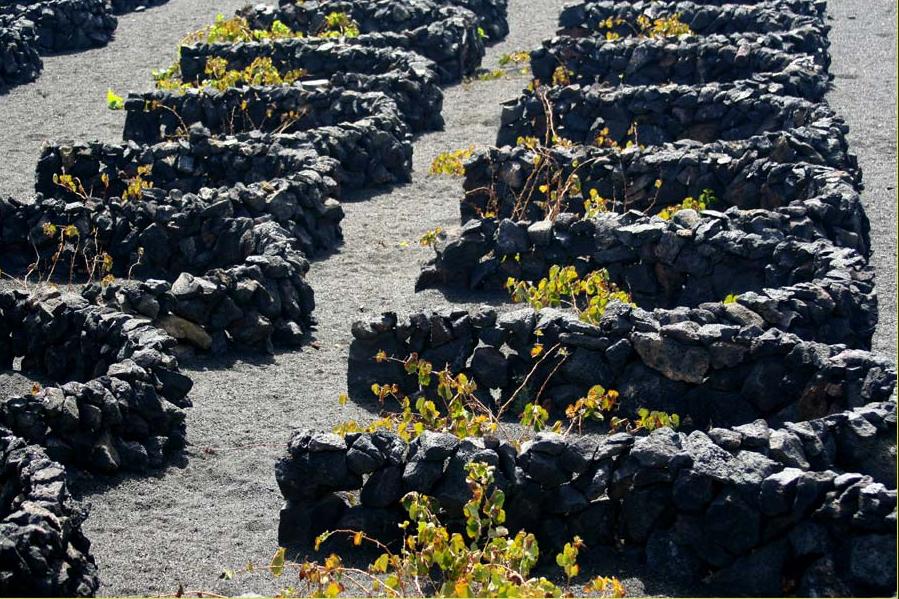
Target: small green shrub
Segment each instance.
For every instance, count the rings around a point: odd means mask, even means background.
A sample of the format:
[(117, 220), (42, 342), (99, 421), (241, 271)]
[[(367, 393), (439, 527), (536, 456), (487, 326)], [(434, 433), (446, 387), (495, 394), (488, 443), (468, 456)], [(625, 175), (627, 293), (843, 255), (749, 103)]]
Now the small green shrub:
[[(580, 572), (577, 560), (584, 543), (576, 536), (555, 558), (565, 577), (565, 584), (561, 586), (546, 578), (531, 576), (541, 554), (534, 534), (520, 531), (513, 535), (505, 526), (504, 493), (493, 485), (495, 467), (474, 461), (465, 467), (471, 496), (462, 509), (465, 520), (464, 533), (451, 531), (441, 522), (439, 503), (431, 497), (415, 492), (407, 494), (401, 501), (409, 517), (400, 526), (406, 533), (399, 551), (393, 551), (383, 544), (359, 531), (341, 530), (324, 533), (316, 540), (316, 549), (334, 535), (346, 535), (355, 547), (367, 543), (382, 552), (365, 570), (346, 567), (339, 556), (331, 554), (321, 563), (313, 561), (290, 562), (285, 559), (286, 552), (282, 547), (277, 551), (268, 568), (274, 577), (281, 577), (286, 570), (295, 570), (299, 585), (282, 591), (280, 597), (335, 597), (346, 592), (368, 596), (401, 597), (549, 597), (572, 596), (571, 585)], [(584, 586), (585, 593), (609, 597), (625, 597), (625, 589), (616, 577), (595, 577)]]

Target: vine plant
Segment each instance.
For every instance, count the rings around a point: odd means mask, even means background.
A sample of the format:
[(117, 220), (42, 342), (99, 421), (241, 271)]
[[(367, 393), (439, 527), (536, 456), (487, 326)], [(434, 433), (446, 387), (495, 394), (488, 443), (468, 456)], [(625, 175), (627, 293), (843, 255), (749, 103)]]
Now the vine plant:
[[(439, 503), (434, 498), (415, 492), (406, 494), (401, 502), (409, 517), (399, 526), (404, 532), (404, 542), (395, 550), (360, 531), (340, 530), (326, 532), (316, 539), (315, 548), (319, 551), (323, 543), (335, 536), (345, 536), (356, 547), (366, 544), (376, 549), (380, 554), (366, 569), (347, 567), (337, 554), (330, 554), (322, 562), (310, 561), (297, 562), (286, 560), (286, 548), (279, 548), (267, 568), (278, 579), (287, 571), (295, 572), (297, 584), (283, 589), (278, 597), (336, 597), (346, 592), (363, 596), (404, 597), (573, 597), (572, 583), (581, 572), (577, 560), (584, 543), (578, 536), (566, 544), (555, 560), (562, 571), (564, 583), (560, 585), (545, 577), (531, 575), (540, 557), (539, 545), (534, 534), (523, 531), (512, 534), (505, 526), (505, 493), (494, 485), (495, 467), (478, 461), (466, 465), (466, 480), (471, 496), (463, 508), (464, 532), (450, 530), (441, 520)], [(618, 578), (598, 576), (588, 581), (582, 588), (588, 596), (625, 597), (625, 589)]]

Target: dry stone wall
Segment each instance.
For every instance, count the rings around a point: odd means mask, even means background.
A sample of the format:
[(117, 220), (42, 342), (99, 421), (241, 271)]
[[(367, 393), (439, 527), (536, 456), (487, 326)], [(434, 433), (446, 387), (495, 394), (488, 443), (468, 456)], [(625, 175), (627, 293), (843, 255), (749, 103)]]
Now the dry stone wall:
[[(485, 407), (537, 401), (557, 416), (597, 384), (620, 393), (613, 416), (635, 419), (643, 408), (681, 415), (681, 425), (644, 434), (539, 434), (519, 448), (493, 437), (463, 439), (429, 430), (408, 444), (390, 432), (335, 434), (296, 430), (275, 473), (286, 501), (281, 514), (281, 543), (308, 543), (326, 529), (361, 529), (388, 542), (399, 539), (403, 494), (413, 490), (434, 496), (453, 527), (469, 494), (463, 466), (474, 460), (494, 465), (511, 528), (535, 531), (552, 552), (578, 534), (591, 546), (635, 547), (654, 573), (720, 593), (747, 595), (878, 595), (895, 587), (895, 365), (868, 350), (877, 319), (868, 222), (861, 199), (861, 173), (846, 141), (847, 125), (822, 101), (830, 80), (825, 3), (808, 0), (765, 1), (623, 2), (589, 0), (563, 9), (558, 35), (530, 54), (536, 84), (505, 105), (496, 148), (479, 149), (465, 164), (464, 196), (460, 201), (461, 227), (437, 235), (436, 257), (423, 268), (417, 287), (502, 289), (510, 278), (537, 283), (554, 265), (573, 266), (581, 276), (600, 268), (632, 296), (635, 306), (613, 301), (594, 325), (567, 309), (445, 308), (401, 317), (392, 312), (353, 325), (347, 381), (352, 399), (376, 409), (371, 385), (395, 385), (401, 395), (438, 399), (402, 366), (410, 355), (468, 377)], [(667, 18), (677, 15), (693, 32), (675, 37), (640, 33), (636, 17)], [(680, 204), (687, 198), (707, 203), (697, 210)]]
[(41, 2), (25, 3), (14, 2), (8, 5), (0, 5), (0, 16), (6, 15), (33, 23), (36, 36), (36, 45), (41, 53), (53, 53), (85, 49), (104, 45), (109, 42), (117, 25), (117, 20), (111, 13), (106, 0), (42, 0)]
[[(180, 69), (183, 80), (193, 82), (202, 80), (207, 62), (211, 58), (225, 59), (231, 69), (245, 69), (259, 58), (271, 59), (273, 66), (282, 71), (302, 70), (305, 74), (303, 80), (328, 80), (332, 86), (358, 92), (382, 92), (396, 102), (400, 114), (413, 132), (438, 130), (443, 128), (442, 108), (443, 94), (439, 87), (440, 81), (436, 65), (419, 54), (395, 48), (379, 48), (349, 43), (345, 40), (306, 38), (281, 39), (237, 44), (213, 43), (200, 43), (182, 46), (180, 56)], [(146, 104), (142, 107), (133, 103), (125, 110), (146, 110)], [(153, 94), (138, 96), (146, 101), (152, 99)]]
[(36, 79), (43, 66), (36, 41), (34, 23), (8, 15), (0, 14), (0, 90), (15, 85), (29, 82)]
[(0, 534), (3, 540), (0, 550), (0, 592), (5, 596), (93, 596), (99, 586), (96, 566), (90, 552), (90, 542), (83, 534), (81, 526), (88, 514), (86, 507), (73, 500), (67, 488), (64, 467), (50, 460), (42, 448), (27, 443), (0, 426)]
[[(412, 2), (414, 20), (352, 40), (297, 40), (293, 43), (194, 46), (183, 53), (202, 64), (217, 51), (234, 63), (270, 55), (277, 67), (305, 69), (308, 74), (299, 85), (182, 93), (159, 92), (128, 96), (124, 144), (70, 142), (48, 145), (38, 163), (35, 198), (0, 200), (0, 267), (30, 283), (21, 290), (0, 292), (0, 369), (18, 368), (47, 382), (0, 402), (0, 519), (0, 592), (24, 595), (93, 595), (98, 589), (97, 573), (80, 526), (87, 513), (65, 491), (65, 466), (105, 474), (163, 467), (186, 445), (185, 417), (192, 381), (179, 370), (177, 358), (190, 347), (218, 353), (234, 346), (267, 352), (304, 342), (313, 323), (314, 293), (305, 278), (311, 257), (336, 249), (342, 239), (340, 199), (344, 190), (407, 181), (411, 170), (411, 133), (442, 127), (442, 93), (438, 85), (474, 71), (484, 52), (475, 14), (454, 3)], [(40, 67), (39, 46), (62, 50), (63, 42), (103, 41), (95, 26), (110, 34), (108, 4), (91, 21), (59, 10), (37, 25), (11, 14), (7, 0), (0, 4), (0, 86), (33, 79)], [(505, 0), (459, 0), (489, 18), (504, 13), (493, 33), (505, 32)], [(72, 0), (16, 3), (16, 11), (93, 5)], [(297, 115), (288, 127), (264, 126), (259, 110), (282, 121)], [(247, 118), (226, 121), (224, 113), (247, 102)], [(115, 0), (111, 9), (118, 13), (147, 4)], [(68, 278), (66, 292), (42, 284)], [(412, 52), (427, 48), (437, 63)], [(66, 18), (73, 20), (64, 33), (55, 30)]]
[[(895, 390), (896, 370), (887, 359), (865, 351), (808, 341), (769, 324), (743, 304), (703, 304), (698, 307), (648, 311), (616, 302), (596, 326), (582, 321), (569, 312), (548, 308), (538, 312), (528, 308), (498, 314), (490, 307), (471, 312), (458, 310), (414, 314), (402, 319), (390, 312), (375, 320), (354, 324), (347, 381), (353, 396), (364, 403), (372, 402), (371, 384), (397, 384), (408, 394), (418, 393), (417, 380), (405, 374), (400, 363), (376, 362), (373, 358), (380, 350), (401, 360), (414, 353), (435, 365), (468, 374), (478, 385), (480, 399), (489, 406), (495, 401), (488, 391), (497, 390), (500, 404), (515, 396), (532, 398), (538, 393), (557, 416), (596, 384), (620, 392), (620, 406), (616, 414), (633, 419), (641, 407), (689, 416), (691, 428), (703, 429), (711, 425), (742, 425), (762, 417), (774, 422), (806, 420), (877, 401), (887, 401)], [(532, 356), (531, 349), (536, 344), (564, 349), (547, 356)], [(746, 303), (760, 311), (760, 304)]]
[(672, 40), (661, 38), (626, 38), (615, 44), (593, 37), (583, 38), (557, 37), (544, 43), (543, 47), (533, 52), (531, 62), (534, 78), (544, 82), (551, 81), (556, 70), (561, 67), (570, 73), (571, 82), (586, 85), (597, 83), (608, 85), (657, 85), (669, 83), (697, 85), (709, 82), (731, 82), (746, 79), (780, 90), (783, 94), (813, 101), (821, 101), (829, 86), (829, 76), (823, 66), (816, 64), (812, 56), (803, 55), (790, 45), (789, 38), (782, 34), (765, 34), (750, 40), (738, 35), (724, 36), (681, 36)]
[[(496, 486), (504, 490), (508, 526), (537, 532), (544, 546), (556, 550), (576, 534), (590, 546), (619, 544), (644, 548), (646, 567), (677, 580), (694, 583), (705, 577), (706, 584), (723, 592), (779, 596), (784, 577), (796, 582), (798, 595), (889, 593), (895, 585), (895, 573), (877, 566), (892, 563), (895, 552), (895, 472), (881, 468), (896, 431), (895, 403), (875, 403), (817, 420), (771, 427), (762, 419), (733, 428), (712, 428), (707, 432), (678, 433), (665, 428), (638, 439), (624, 432), (604, 438), (581, 436), (570, 438), (543, 432), (517, 450), (512, 444), (494, 438), (461, 440), (449, 434), (427, 432), (408, 445), (390, 432), (338, 435), (296, 430), (275, 472), (286, 503), (281, 514), (280, 541), (284, 544), (332, 529), (360, 529), (379, 537), (395, 538), (404, 515), (396, 507), (405, 492), (416, 491), (436, 497), (448, 521), (458, 520), (468, 495), (464, 465), (475, 460), (496, 466)], [(359, 490), (359, 503), (350, 506), (337, 492)]]
[(36, 387), (31, 394), (6, 398), (0, 406), (0, 424), (27, 441), (44, 446), (53, 460), (101, 472), (114, 472), (120, 469), (138, 471), (162, 465), (167, 453), (179, 451), (184, 445), (184, 410), (191, 404), (187, 396), (192, 386), (191, 380), (179, 371), (177, 361), (171, 353), (175, 340), (146, 320), (94, 305), (82, 296), (52, 292), (37, 296), (19, 291), (5, 291), (0, 294), (0, 309), (2, 313), (3, 369), (10, 369), (14, 358), (21, 357), (24, 370), (41, 373), (60, 386)]
[[(563, 211), (584, 215), (584, 203), (594, 190), (616, 210), (630, 209), (650, 213), (681, 202), (686, 197), (699, 198), (706, 189), (715, 197), (710, 207), (718, 211), (763, 209), (787, 218), (799, 236), (827, 238), (840, 247), (853, 248), (866, 257), (870, 254), (869, 224), (858, 189), (859, 170), (839, 170), (824, 165), (842, 155), (842, 145), (833, 142), (838, 130), (829, 138), (813, 129), (800, 129), (785, 133), (772, 134), (743, 142), (716, 143), (700, 145), (684, 142), (618, 152), (614, 149), (585, 146), (553, 148), (544, 163), (535, 165), (537, 152), (523, 146), (479, 150), (465, 165), (464, 197), (460, 203), (461, 223), (490, 212), (501, 218), (522, 218), (536, 222), (545, 218), (549, 190), (554, 176), (567, 181), (576, 173), (581, 189), (570, 191), (562, 201)], [(525, 196), (529, 201), (519, 202)]]
[(275, 7), (263, 5), (250, 7), (240, 12), (253, 27), (268, 29), (276, 19), (293, 29), (311, 36), (323, 31), (327, 14), (337, 12), (346, 14), (359, 24), (360, 36), (343, 38), (348, 43), (378, 48), (399, 48), (419, 53), (436, 63), (442, 83), (454, 83), (475, 72), (485, 53), (483, 38), (479, 35), (477, 18), (474, 13), (458, 6), (432, 0), (341, 0), (341, 1), (290, 3)]

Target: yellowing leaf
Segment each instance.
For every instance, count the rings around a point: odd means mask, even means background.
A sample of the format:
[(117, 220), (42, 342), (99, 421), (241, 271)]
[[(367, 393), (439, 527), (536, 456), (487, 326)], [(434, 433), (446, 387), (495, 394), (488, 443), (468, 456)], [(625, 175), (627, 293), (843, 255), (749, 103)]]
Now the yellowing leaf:
[(372, 572), (377, 573), (385, 573), (387, 569), (389, 562), (389, 555), (385, 553), (379, 556), (371, 566), (370, 568)]
[(283, 573), (285, 562), (286, 549), (283, 547), (279, 547), (272, 559), (270, 565), (270, 569), (273, 576), (280, 577)]

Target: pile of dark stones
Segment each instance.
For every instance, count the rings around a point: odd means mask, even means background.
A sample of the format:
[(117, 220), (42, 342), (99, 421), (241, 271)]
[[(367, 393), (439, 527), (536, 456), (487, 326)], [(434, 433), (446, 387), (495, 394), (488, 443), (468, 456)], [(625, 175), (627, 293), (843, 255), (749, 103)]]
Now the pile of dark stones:
[[(869, 351), (878, 316), (868, 221), (861, 199), (861, 173), (847, 143), (847, 126), (823, 100), (830, 78), (825, 6), (814, 0), (733, 0), (629, 2), (589, 0), (563, 9), (558, 34), (530, 53), (535, 84), (505, 104), (496, 148), (479, 149), (465, 164), (464, 197), (460, 202), (461, 226), (437, 236), (435, 258), (422, 269), (417, 287), (501, 290), (511, 279), (537, 283), (555, 266), (573, 266), (580, 276), (602, 269), (634, 302), (611, 302), (595, 324), (568, 309), (446, 308), (399, 317), (391, 312), (353, 326), (347, 380), (351, 398), (376, 410), (371, 385), (395, 384), (402, 395), (438, 399), (402, 366), (410, 355), (466, 376), (476, 384), (475, 398), (488, 408), (536, 400), (557, 416), (597, 384), (620, 393), (613, 416), (635, 420), (644, 409), (680, 415), (680, 426), (635, 436), (631, 433), (540, 435), (518, 449), (496, 438), (464, 439), (430, 431), (408, 444), (390, 432), (333, 434), (296, 430), (276, 471), (285, 500), (280, 531), (281, 543), (307, 543), (325, 529), (360, 529), (388, 541), (398, 540), (402, 495), (413, 490), (435, 496), (451, 526), (469, 495), (463, 466), (473, 460), (496, 465), (496, 485), (506, 490), (510, 528), (534, 531), (553, 551), (578, 534), (589, 544), (637, 550), (652, 573), (717, 592), (746, 595), (874, 595), (893, 592), (896, 513), (895, 364)], [(641, 33), (636, 20), (676, 17), (692, 32), (668, 38)]]
[(177, 360), (171, 353), (176, 340), (143, 318), (128, 315), (111, 308), (96, 306), (80, 295), (50, 291), (37, 295), (16, 291), (0, 292), (2, 368), (10, 369), (15, 358), (22, 358), (22, 370), (41, 374), (43, 378), (60, 382), (49, 386), (36, 386), (29, 394), (6, 398), (0, 406), (0, 424), (28, 442), (42, 445), (52, 459), (93, 471), (112, 473), (121, 470), (141, 471), (164, 464), (166, 454), (181, 450), (185, 445), (184, 408), (191, 406), (187, 396), (192, 386), (191, 380), (179, 371)]
[[(36, 171), (36, 191), (45, 195), (62, 194), (70, 198), (82, 192), (62, 189), (54, 177), (64, 173), (77, 178), (89, 195), (103, 191), (115, 196), (123, 193), (142, 167), (149, 170), (144, 178), (160, 189), (196, 192), (203, 188), (260, 182), (308, 169), (316, 170), (348, 189), (404, 182), (410, 179), (412, 150), (407, 128), (397, 111), (395, 103), (383, 94), (328, 89), (323, 93), (301, 89), (277, 94), (279, 98), (269, 103), (259, 89), (248, 93), (261, 95), (262, 101), (247, 104), (249, 110), (271, 110), (272, 118), (279, 119), (272, 107), (277, 100), (285, 118), (291, 110), (301, 115), (293, 132), (264, 131), (257, 129), (228, 133), (229, 125), (250, 127), (251, 119), (222, 122), (225, 106), (242, 103), (243, 91), (225, 92), (210, 102), (210, 96), (171, 96), (172, 100), (188, 108), (193, 118), (204, 119), (218, 131), (211, 131), (201, 120), (191, 123), (175, 137), (149, 144), (128, 141), (122, 144), (78, 143), (47, 144), (43, 149)], [(168, 122), (158, 114), (148, 116), (134, 112), (127, 132), (138, 137), (158, 137), (157, 124), (168, 131)], [(320, 99), (334, 110), (315, 111), (307, 101)]]
[[(380, 351), (402, 359), (414, 353), (440, 368), (447, 364), (453, 372), (466, 374), (477, 383), (479, 398), (486, 405), (535, 396), (541, 388), (549, 406), (558, 414), (597, 384), (620, 393), (617, 415), (634, 419), (640, 407), (687, 416), (695, 429), (715, 424), (740, 425), (762, 417), (772, 422), (801, 421), (873, 402), (888, 401), (895, 389), (896, 371), (889, 360), (867, 351), (806, 340), (775, 325), (742, 304), (705, 303), (696, 308), (658, 309), (652, 312), (618, 302), (611, 304), (598, 326), (586, 323), (568, 311), (546, 308), (538, 312), (527, 308), (497, 314), (493, 308), (417, 313), (401, 320), (393, 312), (354, 326), (347, 380), (351, 393), (363, 403), (372, 404), (371, 384), (393, 383), (410, 396), (418, 393), (417, 379), (406, 374), (400, 362), (376, 362), (371, 358)], [(564, 349), (551, 355), (532, 356), (531, 349), (537, 344)], [(758, 304), (748, 304), (773, 317)]]
[(8, 15), (0, 14), (0, 89), (35, 80), (43, 67), (36, 41), (34, 23)]
[[(716, 197), (712, 207), (721, 212), (733, 208), (748, 211), (760, 209), (787, 217), (795, 235), (828, 238), (840, 247), (853, 248), (866, 257), (870, 254), (869, 223), (860, 199), (860, 174), (853, 162), (848, 170), (826, 166), (847, 160), (846, 146), (839, 140), (843, 129), (832, 124), (763, 135), (740, 142), (701, 144), (685, 141), (626, 152), (592, 146), (555, 147), (549, 150), (543, 169), (535, 165), (535, 151), (521, 146), (484, 149), (476, 153), (466, 165), (464, 185), (465, 194), (459, 205), (463, 223), (491, 211), (501, 219), (516, 217), (541, 222), (546, 214), (545, 204), (551, 196), (540, 188), (551, 183), (554, 175), (566, 181), (576, 174), (581, 186), (562, 199), (563, 212), (582, 215), (592, 190), (618, 210), (634, 209), (643, 212), (680, 203), (686, 197), (698, 198), (707, 189)], [(528, 194), (532, 201), (522, 206), (516, 199)]]
[[(819, 44), (818, 52), (826, 52), (829, 45), (827, 34), (830, 28), (825, 22), (825, 15), (811, 2), (803, 0), (785, 2), (781, 0), (742, 2), (708, 2), (701, 0), (696, 2), (669, 0), (659, 3), (648, 0), (640, 0), (633, 2), (618, 2), (614, 0), (600, 0), (583, 2), (570, 5), (562, 10), (559, 21), (560, 33), (574, 37), (586, 37), (610, 31), (624, 37), (638, 36), (637, 18), (644, 15), (652, 19), (677, 15), (679, 21), (687, 25), (696, 35), (705, 36), (720, 34), (753, 34), (803, 31), (808, 27), (818, 32)], [(609, 18), (625, 22), (610, 29), (605, 28), (604, 24)]]
[[(67, 498), (62, 465), (96, 473), (139, 472), (164, 466), (186, 446), (185, 410), (192, 381), (179, 370), (177, 357), (238, 347), (267, 353), (306, 342), (313, 324), (314, 294), (306, 279), (311, 259), (336, 249), (342, 240), (340, 199), (349, 190), (408, 181), (411, 173), (411, 134), (443, 127), (441, 84), (455, 81), (477, 68), (484, 51), (477, 23), (503, 13), (493, 32), (505, 32), (505, 0), (465, 0), (433, 3), (409, 0), (409, 25), (394, 12), (392, 30), (344, 39), (281, 39), (262, 44), (197, 44), (183, 49), (184, 63), (202, 65), (211, 57), (226, 57), (234, 68), (243, 68), (259, 56), (269, 56), (280, 70), (303, 69), (307, 74), (293, 85), (245, 87), (214, 91), (201, 83), (191, 90), (128, 95), (124, 144), (69, 142), (46, 144), (37, 167), (34, 199), (0, 199), (0, 269), (23, 280), (22, 290), (0, 291), (0, 368), (26, 371), (47, 384), (0, 402), (3, 442), (12, 447), (3, 476), (3, 535), (0, 589), (23, 595), (92, 595), (97, 589), (96, 571), (79, 527), (86, 513)], [(365, 25), (376, 30), (384, 2), (358, 3), (354, 15), (369, 14)], [(4, 77), (25, 77), (27, 46), (10, 44), (18, 70), (3, 68)], [(435, 44), (441, 65), (410, 50)], [(17, 20), (15, 34), (32, 40), (34, 25)], [(148, 5), (127, 0), (112, 3), (116, 13)], [(57, 501), (59, 508), (30, 506), (32, 486), (41, 501)], [(28, 553), (28, 542), (41, 547)], [(42, 489), (45, 481), (56, 496)]]
[(813, 56), (800, 54), (785, 34), (771, 33), (748, 39), (740, 35), (682, 36), (669, 40), (665, 38), (625, 38), (615, 45), (594, 37), (576, 38), (562, 36), (546, 41), (541, 49), (532, 53), (531, 62), (534, 79), (545, 82), (552, 81), (554, 72), (560, 67), (568, 71), (572, 83), (587, 85), (598, 83), (609, 85), (661, 85), (672, 83), (683, 85), (698, 85), (710, 82), (729, 82), (745, 80), (776, 86), (783, 94), (821, 102), (828, 88), (829, 77), (824, 67), (816, 63)]
[(590, 144), (605, 130), (603, 138), (624, 148), (629, 140), (634, 145), (652, 146), (680, 140), (692, 140), (702, 143), (743, 140), (774, 131), (784, 131), (822, 121), (842, 123), (829, 106), (786, 95), (784, 88), (773, 83), (758, 83), (746, 80), (733, 83), (708, 83), (699, 85), (625, 86), (610, 90), (604, 84), (576, 85), (551, 88), (542, 93), (524, 95), (515, 103), (505, 107), (497, 140), (498, 146), (515, 145), (519, 138), (531, 136), (544, 141), (548, 132), (544, 103), (550, 104), (554, 135), (578, 144)]
[[(415, 52), (433, 61), (444, 84), (452, 83), (475, 73), (485, 53), (484, 41), (479, 31), (478, 16), (458, 3), (444, 0), (322, 0), (310, 2), (297, 3), (286, 1), (277, 7), (261, 5), (249, 7), (240, 12), (253, 28), (268, 29), (276, 19), (295, 31), (308, 35), (317, 35), (324, 30), (327, 15), (335, 12), (345, 14), (358, 24), (360, 35), (342, 39), (347, 43), (379, 48), (393, 47)], [(474, 3), (493, 9), (494, 2)]]
[[(310, 82), (326, 80), (334, 87), (359, 92), (382, 92), (396, 103), (402, 117), (414, 133), (439, 130), (443, 127), (442, 109), (443, 95), (439, 86), (440, 78), (435, 64), (417, 53), (390, 47), (380, 48), (350, 43), (346, 40), (311, 38), (287, 38), (266, 42), (250, 42), (238, 44), (212, 43), (196, 43), (182, 47), (179, 61), (181, 76), (184, 81), (198, 83), (204, 79), (206, 64), (210, 58), (225, 59), (230, 69), (243, 70), (260, 58), (270, 58), (274, 67), (282, 71), (303, 70), (302, 80)], [(135, 96), (145, 101), (144, 106), (126, 101), (126, 111), (142, 110), (151, 111), (147, 103), (161, 93)]]
[(96, 566), (90, 552), (90, 543), (81, 530), (82, 523), (87, 516), (87, 509), (72, 498), (67, 488), (65, 470), (61, 465), (51, 460), (40, 446), (30, 444), (0, 426), (0, 539), (0, 594), (7, 597), (22, 596), (92, 596), (99, 586)]
[[(639, 438), (623, 432), (602, 438), (541, 433), (520, 448), (496, 438), (460, 439), (450, 434), (426, 432), (408, 445), (391, 432), (339, 435), (296, 430), (285, 454), (277, 466), (277, 481), (287, 501), (281, 513), (280, 543), (285, 544), (312, 538), (323, 530), (362, 530), (377, 537), (395, 541), (405, 518), (398, 501), (406, 492), (415, 491), (437, 498), (447, 522), (462, 520), (462, 507), (469, 497), (465, 465), (476, 460), (495, 466), (495, 485), (506, 493), (505, 508), (509, 527), (536, 532), (543, 548), (558, 550), (576, 534), (590, 546), (616, 544), (646, 546), (646, 567), (673, 581), (692, 582), (704, 577), (711, 589), (761, 596), (782, 596), (782, 580), (791, 580), (798, 596), (875, 595), (893, 592), (896, 572), (890, 569), (896, 550), (895, 446), (896, 414), (894, 402), (875, 403), (823, 418), (771, 427), (762, 419), (735, 427), (716, 427), (687, 434), (663, 428)], [(338, 492), (359, 491), (359, 502), (351, 505)]]
[(168, 0), (0, 0), (0, 91), (7, 87), (30, 82), (36, 79), (43, 67), (40, 55), (70, 52), (104, 46), (111, 41), (118, 23), (116, 15), (164, 3)]
[(0, 7), (0, 14), (33, 23), (35, 29), (37, 49), (43, 54), (73, 51), (106, 45), (111, 39), (117, 23), (106, 0), (14, 0), (5, 2)]

